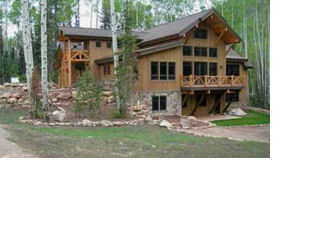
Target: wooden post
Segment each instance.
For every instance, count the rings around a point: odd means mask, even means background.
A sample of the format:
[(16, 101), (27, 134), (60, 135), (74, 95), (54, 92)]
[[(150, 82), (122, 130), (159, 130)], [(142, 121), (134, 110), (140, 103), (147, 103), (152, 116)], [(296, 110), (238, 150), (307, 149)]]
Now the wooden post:
[(208, 76), (206, 74), (204, 77), (204, 86), (207, 87), (208, 83)]
[(194, 85), (193, 81), (194, 83), (193, 76), (194, 75), (190, 75), (190, 86), (193, 86)]
[(180, 78), (180, 85), (182, 88), (183, 84), (183, 75), (181, 75)]
[(69, 87), (70, 89), (72, 86), (72, 77), (71, 62), (71, 41), (72, 40), (68, 39), (68, 69), (69, 67), (68, 71)]
[(227, 30), (227, 27), (225, 30), (221, 32), (216, 42), (216, 45), (217, 47), (222, 38), (224, 34)]

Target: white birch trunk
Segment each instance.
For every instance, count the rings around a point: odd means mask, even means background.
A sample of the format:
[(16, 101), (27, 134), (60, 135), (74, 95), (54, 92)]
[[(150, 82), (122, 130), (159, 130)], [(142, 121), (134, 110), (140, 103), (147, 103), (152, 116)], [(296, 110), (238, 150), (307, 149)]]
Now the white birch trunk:
[(115, 8), (115, 4), (114, 0), (110, 0), (111, 19), (112, 40), (112, 48), (114, 56), (114, 74), (116, 90), (115, 89), (116, 94), (116, 98), (117, 106), (118, 110), (120, 110), (120, 102), (118, 84), (119, 81), (117, 75), (117, 70), (119, 58), (118, 54), (117, 37), (116, 19)]
[(47, 111), (48, 107), (47, 95), (48, 95), (48, 73), (47, 52), (47, 0), (41, 0), (41, 69), (41, 78), (42, 92), (43, 106), (43, 110)]
[(93, 0), (91, 0), (90, 3), (91, 4), (90, 11), (90, 28), (92, 28), (93, 14)]
[(32, 104), (32, 83), (31, 85), (32, 79), (32, 74), (34, 70), (33, 54), (32, 49), (31, 32), (31, 28), (29, 16), (29, 4), (28, 0), (23, 0), (22, 3), (22, 21), (23, 39), (24, 55), (26, 66), (26, 74), (29, 97), (30, 104)]

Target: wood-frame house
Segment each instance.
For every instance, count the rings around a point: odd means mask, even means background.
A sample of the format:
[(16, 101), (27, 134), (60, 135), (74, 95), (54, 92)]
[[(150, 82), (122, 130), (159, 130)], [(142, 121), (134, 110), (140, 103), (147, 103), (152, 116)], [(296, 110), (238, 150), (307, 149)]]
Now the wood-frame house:
[[(138, 40), (138, 50), (136, 51), (138, 59), (137, 70), (137, 80), (135, 86), (135, 94), (138, 100), (148, 105), (150, 114), (177, 115), (194, 115), (198, 116), (224, 112), (233, 101), (243, 105), (247, 104), (247, 69), (251, 68), (248, 59), (241, 57), (233, 50), (233, 46), (241, 41), (240, 37), (236, 34), (222, 17), (213, 8), (199, 13), (181, 18), (173, 22), (160, 25), (151, 29), (136, 33)], [(112, 35), (110, 30), (60, 27), (58, 36), (59, 44), (57, 69), (59, 70), (59, 87), (72, 87), (84, 69), (88, 66), (95, 79), (99, 83), (108, 83), (114, 79), (113, 70), (113, 61), (111, 45)]]

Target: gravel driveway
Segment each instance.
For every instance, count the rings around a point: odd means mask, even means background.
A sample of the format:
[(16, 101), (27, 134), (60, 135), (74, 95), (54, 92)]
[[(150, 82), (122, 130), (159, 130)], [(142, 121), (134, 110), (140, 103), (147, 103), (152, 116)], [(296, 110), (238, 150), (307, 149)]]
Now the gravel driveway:
[(10, 136), (3, 127), (2, 128), (0, 124), (0, 158), (17, 158), (34, 157), (32, 154), (28, 153), (22, 149), (16, 144), (6, 139)]
[(260, 125), (256, 126), (249, 126), (227, 127), (216, 127), (198, 130), (193, 129), (185, 130), (181, 130), (182, 132), (202, 136), (214, 137), (223, 138), (228, 138), (233, 140), (242, 141), (249, 141), (264, 142), (269, 143), (270, 141), (270, 125)]

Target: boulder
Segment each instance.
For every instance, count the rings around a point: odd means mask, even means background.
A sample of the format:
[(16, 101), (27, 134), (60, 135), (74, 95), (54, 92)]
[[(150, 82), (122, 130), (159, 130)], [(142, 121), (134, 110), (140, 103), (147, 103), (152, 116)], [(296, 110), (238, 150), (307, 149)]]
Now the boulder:
[(22, 89), (22, 91), (27, 92), (28, 91), (28, 87), (27, 86), (23, 86)]
[(190, 129), (192, 125), (191, 124), (191, 120), (187, 118), (181, 118), (180, 121), (180, 125), (181, 125), (183, 129)]
[(172, 126), (168, 121), (164, 120), (162, 120), (159, 125), (161, 127), (171, 128)]
[(77, 93), (78, 95), (77, 91), (72, 91), (71, 94), (72, 94), (72, 98), (75, 99), (77, 98)]
[(236, 108), (231, 110), (228, 112), (228, 115), (235, 116), (244, 116), (248, 114), (245, 112), (240, 108)]
[(114, 126), (114, 124), (110, 121), (106, 120), (102, 120), (100, 123), (101, 126), (108, 127)]
[(60, 110), (55, 111), (52, 113), (52, 117), (53, 116), (55, 121), (58, 122), (64, 122), (66, 118), (66, 113), (64, 109), (60, 108)]
[(140, 105), (135, 105), (137, 106), (133, 106), (133, 111), (138, 112), (142, 110), (142, 106)]
[(102, 92), (103, 96), (108, 97), (112, 96), (113, 92), (112, 94), (112, 91), (106, 91)]
[(14, 98), (19, 99), (23, 96), (22, 95), (21, 93), (16, 93), (12, 94), (13, 99)]
[(58, 101), (58, 99), (56, 98), (52, 98), (52, 101), (53, 103)]
[(56, 97), (57, 99), (62, 100), (68, 100), (73, 96), (68, 92), (62, 92), (64, 93), (59, 93)]
[(4, 83), (5, 88), (6, 87), (10, 87), (12, 85), (9, 83)]
[(12, 94), (10, 93), (5, 93), (0, 97), (3, 98), (8, 99), (12, 97)]
[(93, 126), (93, 122), (89, 120), (85, 119), (83, 120), (82, 121), (82, 126), (89, 127)]
[(121, 126), (125, 125), (125, 123), (121, 121), (114, 121), (113, 124), (115, 126)]
[(13, 104), (17, 102), (17, 99), (12, 97), (8, 99), (8, 103)]
[(115, 97), (111, 96), (107, 98), (107, 104), (110, 104), (114, 102), (114, 98)]
[(0, 90), (5, 89), (5, 86), (4, 85), (0, 85)]
[(188, 118), (187, 116), (187, 119), (192, 120), (197, 120), (197, 118), (193, 116), (189, 116)]

